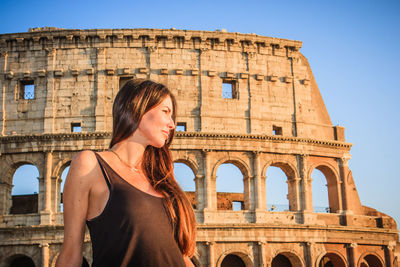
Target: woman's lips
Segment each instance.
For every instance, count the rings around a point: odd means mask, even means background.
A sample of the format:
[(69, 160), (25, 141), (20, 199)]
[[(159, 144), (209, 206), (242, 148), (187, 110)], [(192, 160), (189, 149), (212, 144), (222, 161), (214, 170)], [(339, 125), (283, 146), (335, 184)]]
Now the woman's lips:
[(165, 131), (162, 131), (162, 132), (165, 136), (167, 139), (169, 135), (169, 132)]

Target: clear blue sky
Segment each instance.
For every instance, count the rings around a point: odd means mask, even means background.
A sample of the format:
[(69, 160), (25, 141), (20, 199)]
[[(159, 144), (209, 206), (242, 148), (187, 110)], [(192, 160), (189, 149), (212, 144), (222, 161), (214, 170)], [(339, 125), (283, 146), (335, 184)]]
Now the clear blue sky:
[(398, 107), (400, 94), (399, 74), (400, 50), (400, 1), (394, 1), (255, 1), (101, 1), (0, 1), (0, 33), (25, 32), (31, 27), (55, 26), (55, 27), (84, 29), (95, 28), (171, 28), (197, 30), (214, 30), (224, 28), (231, 32), (254, 33), (266, 36), (299, 40), (303, 42), (302, 52), (308, 59), (334, 126), (338, 124), (346, 128), (346, 139), (354, 145), (351, 151), (352, 157), (350, 164), (362, 204), (375, 208), (392, 216), (400, 223), (400, 176), (397, 167), (400, 162), (399, 150), (400, 122)]

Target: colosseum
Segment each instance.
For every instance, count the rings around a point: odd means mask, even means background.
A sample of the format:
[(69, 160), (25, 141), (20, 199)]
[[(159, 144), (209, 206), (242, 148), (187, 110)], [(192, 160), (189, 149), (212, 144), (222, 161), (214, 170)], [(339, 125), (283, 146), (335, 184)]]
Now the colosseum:
[[(0, 266), (54, 266), (63, 241), (62, 175), (76, 152), (87, 149), (100, 151), (108, 148), (112, 129), (111, 106), (117, 91), (130, 78), (146, 78), (166, 84), (177, 97), (179, 105), (177, 123), (178, 130), (172, 148), (175, 162), (185, 164), (194, 174), (195, 191), (187, 193), (193, 202), (198, 224), (197, 251), (192, 260), (196, 266), (219, 266), (372, 267), (397, 267), (400, 254), (399, 238), (396, 223), (391, 217), (361, 204), (349, 165), (351, 144), (345, 141), (345, 129), (340, 126), (333, 126), (307, 59), (299, 52), (303, 42), (239, 33), (179, 30), (139, 29), (109, 29), (69, 30), (46, 27), (31, 29), (27, 32), (0, 35), (0, 86), (1, 90), (0, 155)], [(281, 169), (286, 176), (288, 209), (278, 211), (267, 208), (267, 169), (272, 166)], [(38, 193), (29, 195), (12, 195), (13, 179), (16, 169), (25, 164), (34, 165), (38, 171)], [(243, 193), (223, 193), (216, 190), (218, 167), (227, 163), (235, 165), (242, 174)], [(320, 170), (326, 180), (329, 205), (325, 212), (316, 212), (313, 205), (311, 172)], [(90, 239), (87, 232), (84, 243), (83, 266), (89, 266), (92, 260)], [(231, 208), (239, 203), (239, 209)]]

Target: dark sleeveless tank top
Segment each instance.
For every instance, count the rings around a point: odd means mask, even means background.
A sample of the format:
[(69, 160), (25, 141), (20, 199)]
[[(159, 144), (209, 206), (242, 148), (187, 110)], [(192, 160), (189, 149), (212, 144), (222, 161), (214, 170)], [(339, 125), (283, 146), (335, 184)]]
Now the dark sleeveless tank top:
[(86, 222), (89, 229), (93, 251), (93, 261), (92, 266), (97, 267), (103, 266), (112, 267), (122, 266), (149, 267), (184, 267), (185, 265), (182, 254), (174, 238), (171, 223), (168, 217), (163, 198), (153, 196), (136, 188), (122, 178), (96, 153), (95, 153), (110, 192), (108, 200), (104, 209), (100, 215)]

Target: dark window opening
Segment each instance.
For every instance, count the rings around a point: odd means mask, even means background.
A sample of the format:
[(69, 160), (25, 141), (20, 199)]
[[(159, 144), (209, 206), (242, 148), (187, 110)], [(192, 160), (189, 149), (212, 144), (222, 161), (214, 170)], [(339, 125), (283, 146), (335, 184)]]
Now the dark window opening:
[(119, 79), (119, 89), (121, 89), (127, 82), (133, 78), (133, 76), (121, 76)]
[(186, 130), (186, 122), (178, 122), (176, 126), (176, 131), (179, 132), (185, 132)]
[(24, 80), (26, 81), (21, 81), (20, 86), (20, 99), (25, 99), (30, 100), (35, 98), (35, 88), (34, 81), (30, 80)]
[(234, 211), (238, 211), (243, 210), (243, 202), (241, 201), (232, 201), (232, 210)]
[(81, 123), (71, 123), (71, 132), (81, 132), (82, 130)]
[(237, 93), (236, 82), (233, 80), (223, 80), (222, 87), (222, 97), (228, 99), (235, 99), (239, 97), (237, 97)]
[(273, 135), (282, 135), (282, 127), (280, 127), (273, 125)]

